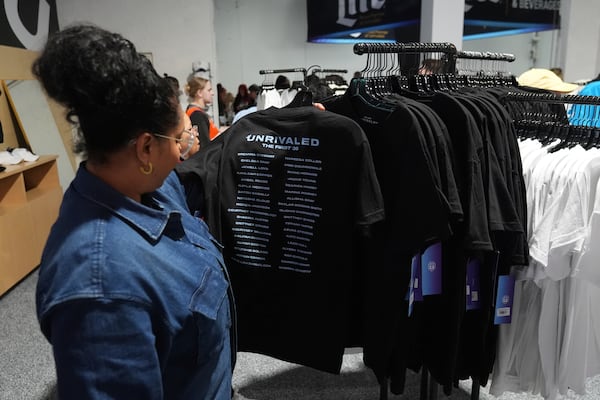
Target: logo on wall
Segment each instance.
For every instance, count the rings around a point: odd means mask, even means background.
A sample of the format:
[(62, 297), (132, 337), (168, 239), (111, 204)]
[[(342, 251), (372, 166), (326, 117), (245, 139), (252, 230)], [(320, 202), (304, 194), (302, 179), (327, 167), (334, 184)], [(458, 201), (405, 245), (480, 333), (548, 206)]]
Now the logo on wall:
[(0, 45), (23, 48), (31, 50), (38, 50), (42, 48), (49, 34), (58, 31), (58, 22), (56, 4), (56, 0), (0, 0), (2, 5), (0, 12)]
[(376, 10), (380, 10), (385, 4), (385, 0), (359, 0), (361, 1), (353, 0), (338, 0), (338, 18), (337, 23), (348, 27), (354, 26), (358, 19), (357, 18), (360, 13), (364, 15)]

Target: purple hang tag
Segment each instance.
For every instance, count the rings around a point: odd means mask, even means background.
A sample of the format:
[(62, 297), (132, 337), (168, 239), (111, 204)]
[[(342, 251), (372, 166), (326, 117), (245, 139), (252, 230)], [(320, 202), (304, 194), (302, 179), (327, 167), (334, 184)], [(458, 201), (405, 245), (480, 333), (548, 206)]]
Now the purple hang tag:
[(515, 282), (514, 277), (507, 275), (501, 275), (498, 279), (498, 286), (496, 298), (494, 320), (494, 325), (511, 323), (513, 301)]
[(480, 275), (481, 263), (479, 259), (473, 258), (469, 258), (467, 265), (466, 280), (466, 310), (474, 310), (481, 309), (480, 296)]
[(442, 293), (442, 245), (440, 241), (431, 245), (425, 250), (421, 256), (421, 275), (422, 273), (421, 281), (422, 295), (434, 295)]

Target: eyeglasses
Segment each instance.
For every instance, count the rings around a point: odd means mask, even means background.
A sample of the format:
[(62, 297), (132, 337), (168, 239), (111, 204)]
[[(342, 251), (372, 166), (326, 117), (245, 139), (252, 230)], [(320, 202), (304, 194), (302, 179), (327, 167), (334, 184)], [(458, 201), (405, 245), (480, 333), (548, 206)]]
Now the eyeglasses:
[(154, 136), (175, 141), (179, 145), (180, 153), (180, 157), (185, 157), (189, 153), (193, 146), (196, 138), (198, 135), (198, 128), (195, 124), (191, 129), (185, 129), (182, 133), (187, 133), (187, 137), (183, 137), (179, 138), (158, 134), (153, 134)]

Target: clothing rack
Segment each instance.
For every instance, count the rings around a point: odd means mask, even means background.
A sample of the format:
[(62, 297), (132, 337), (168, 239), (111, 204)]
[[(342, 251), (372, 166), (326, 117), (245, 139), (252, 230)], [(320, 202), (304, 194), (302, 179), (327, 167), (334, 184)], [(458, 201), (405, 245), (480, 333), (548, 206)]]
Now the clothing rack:
[(356, 43), (354, 46), (354, 53), (358, 55), (373, 53), (415, 53), (438, 52), (455, 55), (457, 52), (455, 45), (448, 43), (430, 43), (408, 42), (406, 43)]
[[(422, 43), (412, 42), (410, 43), (359, 43), (355, 44), (353, 49), (355, 54), (360, 55), (365, 54), (369, 55), (392, 54), (397, 55), (396, 66), (388, 64), (388, 60), (378, 58), (373, 65), (367, 59), (367, 66), (364, 71), (371, 72), (392, 74), (396, 70), (400, 68), (401, 61), (400, 56), (406, 55), (440, 53), (442, 54), (441, 60), (441, 74), (453, 74), (455, 71), (457, 50), (454, 44), (448, 43)], [(420, 372), (420, 393), (419, 400), (433, 400), (438, 398), (438, 392), (439, 384), (431, 377), (427, 368), (423, 366)], [(380, 383), (380, 400), (387, 400), (389, 380), (384, 377)], [(479, 387), (479, 382), (474, 380), (473, 394), (478, 396), (471, 398), (475, 400), (478, 399)]]
[[(434, 83), (438, 83), (441, 89), (451, 88), (456, 72), (456, 63), (457, 59), (478, 60), (485, 62), (494, 61), (493, 66), (515, 61), (515, 55), (506, 53), (458, 51), (452, 43), (356, 43), (353, 50), (356, 55), (376, 55), (376, 58), (367, 58), (367, 65), (362, 72), (366, 72), (365, 82), (368, 86), (370, 80), (375, 84), (373, 91), (380, 90), (379, 94), (387, 93), (386, 78), (394, 79), (407, 78), (409, 83), (423, 81), (422, 87), (435, 87)], [(435, 61), (430, 65), (437, 68), (428, 72), (418, 71), (418, 76), (411, 76), (416, 70), (407, 70), (407, 74), (399, 77), (395, 76), (404, 60), (401, 56), (414, 54), (421, 55), (418, 59), (425, 65), (424, 61)], [(424, 365), (420, 372), (420, 400), (432, 400), (438, 398), (439, 385)], [(479, 400), (481, 381), (477, 376), (472, 376), (471, 400)], [(380, 382), (380, 400), (387, 400), (389, 379), (383, 377)], [(492, 79), (485, 79), (486, 86), (504, 84), (505, 80), (493, 75)], [(441, 57), (428, 59), (428, 54), (441, 53)], [(463, 84), (480, 82), (467, 78)], [(411, 62), (417, 61), (417, 57), (412, 60), (406, 57)], [(385, 54), (393, 54), (392, 59)], [(491, 76), (481, 76), (487, 78)]]
[[(267, 69), (259, 70), (259, 75), (267, 75), (271, 76), (275, 74), (292, 73), (302, 73), (302, 79), (294, 79), (291, 83), (291, 89), (297, 90), (298, 93), (291, 102), (285, 105), (296, 107), (294, 106), (308, 105), (312, 104), (312, 93), (309, 92), (306, 83), (308, 69), (303, 67), (293, 67), (295, 68), (273, 69)], [(275, 89), (275, 82), (264, 80), (261, 86), (261, 90)]]
[[(307, 75), (307, 69), (302, 67), (293, 67), (295, 68), (273, 69), (267, 69), (259, 70), (259, 75), (270, 75), (288, 73), (302, 73), (302, 80), (294, 80), (294, 84), (299, 83), (302, 89), (304, 89), (304, 87)], [(265, 79), (261, 85), (262, 89), (274, 89), (275, 82), (264, 83), (268, 81)]]
[[(508, 91), (501, 99), (510, 111), (521, 139), (534, 139), (542, 145), (541, 150), (549, 153), (582, 147), (587, 150), (600, 147), (600, 96), (574, 95), (565, 95), (531, 92), (526, 87), (518, 91)], [(555, 179), (558, 173), (545, 175), (538, 181), (537, 187), (551, 187), (554, 197), (545, 191), (538, 192), (535, 185), (531, 185), (528, 204), (561, 204), (560, 215), (572, 205), (573, 198), (569, 197), (564, 203), (558, 200), (557, 193), (570, 191), (569, 185), (582, 169), (563, 169), (556, 164), (550, 165), (532, 163), (528, 167), (530, 174), (530, 182), (534, 180), (535, 171), (560, 171), (561, 179)], [(560, 388), (575, 387), (570, 380), (589, 378), (583, 370), (576, 378), (560, 370), (578, 368), (572, 367), (574, 361), (579, 365), (585, 365), (586, 361), (579, 359), (569, 359), (563, 362), (563, 353), (573, 353), (573, 342), (578, 342), (581, 338), (567, 339), (563, 338), (555, 350), (557, 357), (548, 358), (546, 370), (552, 370), (548, 377), (544, 376), (546, 389), (542, 396), (547, 397), (568, 397)], [(554, 313), (551, 321), (539, 322), (539, 335), (548, 330), (541, 327), (556, 324), (555, 332), (586, 331), (585, 327), (576, 324), (584, 318), (573, 319), (569, 309), (578, 310), (579, 303), (570, 304), (567, 310), (561, 303), (557, 304), (549, 303)], [(560, 251), (564, 254), (570, 254), (569, 259), (561, 262), (563, 268), (584, 269), (573, 260), (584, 258), (581, 253), (562, 247)], [(570, 219), (582, 220), (576, 227), (571, 226), (569, 230), (581, 229), (586, 231), (592, 213), (581, 208), (578, 213), (579, 217)], [(597, 179), (586, 180), (579, 190), (575, 204), (582, 195), (585, 199), (587, 190), (592, 197), (595, 192)], [(565, 220), (551, 215), (553, 226), (559, 227), (565, 224)], [(541, 221), (547, 216), (543, 205), (535, 211)], [(529, 319), (539, 319), (531, 307), (524, 311)], [(520, 387), (533, 387), (536, 382), (520, 381)], [(590, 389), (579, 386), (576, 395), (582, 395)], [(578, 291), (567, 284), (560, 290)], [(574, 152), (565, 156), (586, 159)], [(529, 152), (525, 149), (524, 160), (531, 160)], [(559, 276), (551, 279), (556, 282), (561, 281), (566, 277)], [(535, 343), (544, 342), (543, 338), (539, 336), (534, 339)], [(554, 233), (541, 240), (559, 237)], [(522, 327), (518, 324), (513, 330), (517, 331)], [(592, 202), (590, 210), (596, 209)], [(592, 242), (581, 247), (592, 246)], [(594, 308), (589, 313), (598, 312)], [(512, 317), (518, 319), (517, 312)], [(531, 231), (537, 230), (535, 224)], [(556, 393), (548, 395), (552, 390)], [(549, 266), (549, 270), (556, 267)], [(526, 295), (523, 290), (522, 297)]]
[[(532, 93), (508, 92), (504, 98), (514, 120), (518, 135), (522, 137), (535, 137), (543, 142), (548, 143), (556, 139), (562, 140), (550, 151), (555, 151), (565, 147), (571, 147), (578, 144), (587, 149), (600, 146), (600, 96), (574, 95), (560, 95), (549, 93)], [(518, 103), (522, 106), (511, 107), (511, 104)]]
[(314, 73), (346, 73), (349, 71), (346, 69), (324, 69), (316, 68), (311, 71)]
[(307, 69), (302, 67), (294, 67), (296, 68), (277, 69), (259, 70), (259, 74), (262, 75), (269, 75), (287, 73), (301, 73), (302, 75), (302, 81), (304, 82), (306, 78), (307, 74)]
[(298, 67), (296, 68), (279, 69), (265, 70), (261, 70), (260, 69), (259, 74), (263, 75), (281, 73), (299, 72), (304, 74), (305, 76), (307, 72), (307, 68)]
[(456, 54), (456, 75), (462, 79), (466, 79), (465, 85), (496, 86), (517, 85), (515, 77), (505, 69), (507, 63), (514, 62), (516, 58), (513, 54), (507, 53), (491, 52), (469, 51), (458, 51)]
[(457, 51), (456, 56), (457, 58), (462, 59), (485, 60), (493, 60), (500, 61), (513, 62), (517, 59), (513, 54), (507, 53), (488, 52), (470, 51)]
[(536, 102), (544, 103), (565, 104), (597, 105), (600, 105), (600, 96), (574, 95), (559, 95), (543, 93), (508, 92), (503, 98), (507, 101)]
[(319, 101), (330, 96), (343, 94), (347, 90), (348, 86), (347, 80), (342, 75), (349, 71), (346, 69), (324, 69), (317, 65), (316, 65), (309, 68), (305, 81), (306, 86), (312, 91), (315, 101)]
[(430, 43), (409, 42), (405, 43), (356, 43), (353, 48), (354, 53), (358, 55), (368, 54), (395, 54), (399, 55), (437, 53), (444, 54), (441, 60), (443, 64), (444, 73), (452, 73), (455, 71), (457, 50), (455, 45), (451, 43)]

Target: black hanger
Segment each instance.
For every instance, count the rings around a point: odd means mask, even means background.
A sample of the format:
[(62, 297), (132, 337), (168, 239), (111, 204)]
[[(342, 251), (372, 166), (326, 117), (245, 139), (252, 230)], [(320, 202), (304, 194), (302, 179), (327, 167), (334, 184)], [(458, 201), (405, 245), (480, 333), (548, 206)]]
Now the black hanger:
[(312, 106), (313, 102), (313, 96), (312, 92), (306, 89), (300, 89), (296, 94), (293, 100), (283, 108), (292, 108), (306, 106)]
[(306, 87), (303, 81), (299, 80), (295, 80), (292, 82), (291, 89), (298, 90), (305, 90), (306, 88)]

